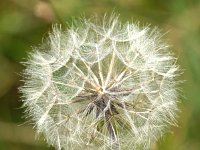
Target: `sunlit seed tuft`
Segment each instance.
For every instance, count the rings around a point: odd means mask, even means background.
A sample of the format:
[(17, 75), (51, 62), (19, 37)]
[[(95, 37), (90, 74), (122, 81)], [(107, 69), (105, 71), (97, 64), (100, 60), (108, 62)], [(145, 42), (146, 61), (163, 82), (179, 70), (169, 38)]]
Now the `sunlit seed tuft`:
[(35, 48), (28, 61), (24, 63), (26, 66), (24, 73), (25, 81), (24, 86), (20, 89), (23, 94), (24, 105), (26, 108), (26, 113), (34, 123), (38, 133), (43, 134), (49, 144), (54, 146), (59, 150), (64, 149), (68, 150), (89, 149), (111, 149), (115, 150), (126, 149), (149, 149), (151, 145), (161, 137), (169, 125), (175, 125), (176, 121), (177, 101), (176, 78), (179, 74), (179, 69), (176, 63), (176, 59), (173, 55), (167, 44), (161, 40), (161, 35), (156, 28), (152, 29), (145, 27), (141, 28), (137, 25), (133, 23), (128, 23), (122, 24), (115, 15), (110, 17), (104, 17), (101, 23), (96, 23), (86, 19), (80, 20), (78, 24), (69, 29), (62, 31), (60, 26), (55, 26), (44, 44), (40, 47)]

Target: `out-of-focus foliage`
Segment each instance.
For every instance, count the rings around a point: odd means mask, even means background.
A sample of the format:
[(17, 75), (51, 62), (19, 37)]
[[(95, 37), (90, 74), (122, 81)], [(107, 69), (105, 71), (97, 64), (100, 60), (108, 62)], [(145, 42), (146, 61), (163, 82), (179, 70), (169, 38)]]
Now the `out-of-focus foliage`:
[(166, 1), (160, 0), (1, 0), (0, 3), (0, 150), (34, 150), (39, 149), (41, 150), (54, 149), (46, 146), (46, 143), (41, 140), (35, 140), (34, 135), (34, 131), (30, 128), (29, 123), (23, 124), (26, 120), (22, 118), (23, 115), (22, 102), (20, 102), (20, 95), (17, 88), (22, 84), (21, 79), (21, 72), (24, 67), (20, 64), (27, 56), (27, 52), (31, 51), (31, 46), (38, 45), (51, 29), (52, 23), (60, 23), (64, 26), (70, 25), (71, 19), (82, 16), (87, 17), (95, 14), (99, 15), (107, 12), (108, 14), (114, 11), (120, 14), (120, 19), (125, 22), (131, 20), (136, 21), (140, 21), (140, 24), (149, 24), (155, 25), (162, 29), (162, 32), (167, 33), (164, 37), (171, 44), (174, 51), (179, 57), (179, 63), (184, 72), (180, 80), (185, 80), (180, 89), (180, 107), (181, 111), (178, 118), (179, 126), (172, 129), (170, 133), (167, 134), (151, 149), (156, 150), (200, 150), (200, 136), (199, 132), (200, 122), (200, 21), (199, 17), (200, 11), (200, 0), (170, 0)]

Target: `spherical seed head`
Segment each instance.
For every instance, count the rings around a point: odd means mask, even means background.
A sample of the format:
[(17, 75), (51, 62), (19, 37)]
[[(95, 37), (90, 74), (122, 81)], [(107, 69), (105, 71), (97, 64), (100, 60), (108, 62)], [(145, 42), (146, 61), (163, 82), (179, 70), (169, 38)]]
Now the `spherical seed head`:
[(161, 137), (167, 127), (175, 124), (175, 119), (177, 108), (177, 101), (176, 78), (178, 74), (178, 67), (176, 64), (176, 59), (172, 54), (167, 45), (161, 39), (161, 35), (156, 28), (152, 29), (145, 27), (141, 28), (137, 25), (133, 23), (129, 23), (121, 24), (117, 16), (112, 16), (103, 18), (101, 23), (96, 23), (86, 19), (80, 20), (77, 27), (72, 27), (65, 31), (61, 31), (61, 27), (55, 26), (46, 41), (31, 54), (29, 59), (26, 63), (26, 68), (24, 72), (25, 80), (24, 86), (20, 89), (23, 94), (23, 99), (27, 114), (35, 124), (38, 133), (42, 133), (49, 144), (55, 146), (57, 150), (66, 149), (109, 149), (149, 149), (152, 143)]

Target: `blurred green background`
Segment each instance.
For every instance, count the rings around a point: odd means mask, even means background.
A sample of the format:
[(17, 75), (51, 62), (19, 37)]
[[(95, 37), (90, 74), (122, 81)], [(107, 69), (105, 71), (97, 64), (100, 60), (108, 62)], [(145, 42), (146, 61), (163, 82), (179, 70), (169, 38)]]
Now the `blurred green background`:
[(20, 63), (26, 59), (28, 53), (33, 48), (30, 46), (37, 46), (48, 33), (51, 29), (52, 23), (70, 24), (73, 17), (78, 17), (82, 16), (89, 17), (94, 14), (100, 14), (109, 13), (113, 11), (120, 14), (120, 18), (123, 22), (132, 20), (139, 21), (143, 24), (149, 24), (160, 27), (163, 33), (167, 33), (164, 37), (173, 48), (174, 51), (179, 58), (179, 63), (184, 72), (180, 79), (186, 81), (181, 85), (180, 102), (180, 111), (178, 121), (179, 127), (173, 127), (171, 131), (164, 136), (157, 144), (152, 147), (152, 150), (200, 150), (200, 0), (114, 0), (0, 0), (0, 150), (47, 150), (55, 148), (48, 147), (43, 140), (35, 140), (35, 133), (31, 126), (24, 124), (25, 120), (23, 116), (22, 102), (20, 102), (20, 95), (17, 88), (23, 84), (20, 80), (22, 79), (21, 74), (23, 67)]

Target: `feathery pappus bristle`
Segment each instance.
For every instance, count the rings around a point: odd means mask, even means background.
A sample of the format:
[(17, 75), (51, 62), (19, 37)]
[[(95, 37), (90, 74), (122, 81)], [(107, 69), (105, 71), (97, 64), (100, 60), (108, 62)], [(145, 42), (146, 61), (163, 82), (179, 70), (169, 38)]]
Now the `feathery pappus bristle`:
[(81, 19), (72, 27), (64, 31), (58, 25), (53, 27), (53, 31), (49, 35), (45, 42), (39, 47), (35, 48), (27, 62), (25, 62), (26, 68), (24, 71), (24, 86), (19, 89), (23, 94), (22, 99), (26, 108), (26, 113), (34, 123), (38, 134), (42, 134), (46, 139), (48, 144), (53, 145), (57, 150), (66, 149), (64, 150), (94, 149), (103, 150), (148, 149), (165, 133), (166, 129), (172, 125), (176, 125), (177, 101), (177, 77), (179, 74), (179, 67), (176, 63), (177, 61), (169, 47), (161, 38), (162, 36), (157, 28), (151, 29), (149, 26), (141, 28), (136, 24), (128, 22), (123, 24), (119, 21), (118, 17), (114, 15), (110, 17), (104, 17), (100, 23), (86, 19)]

